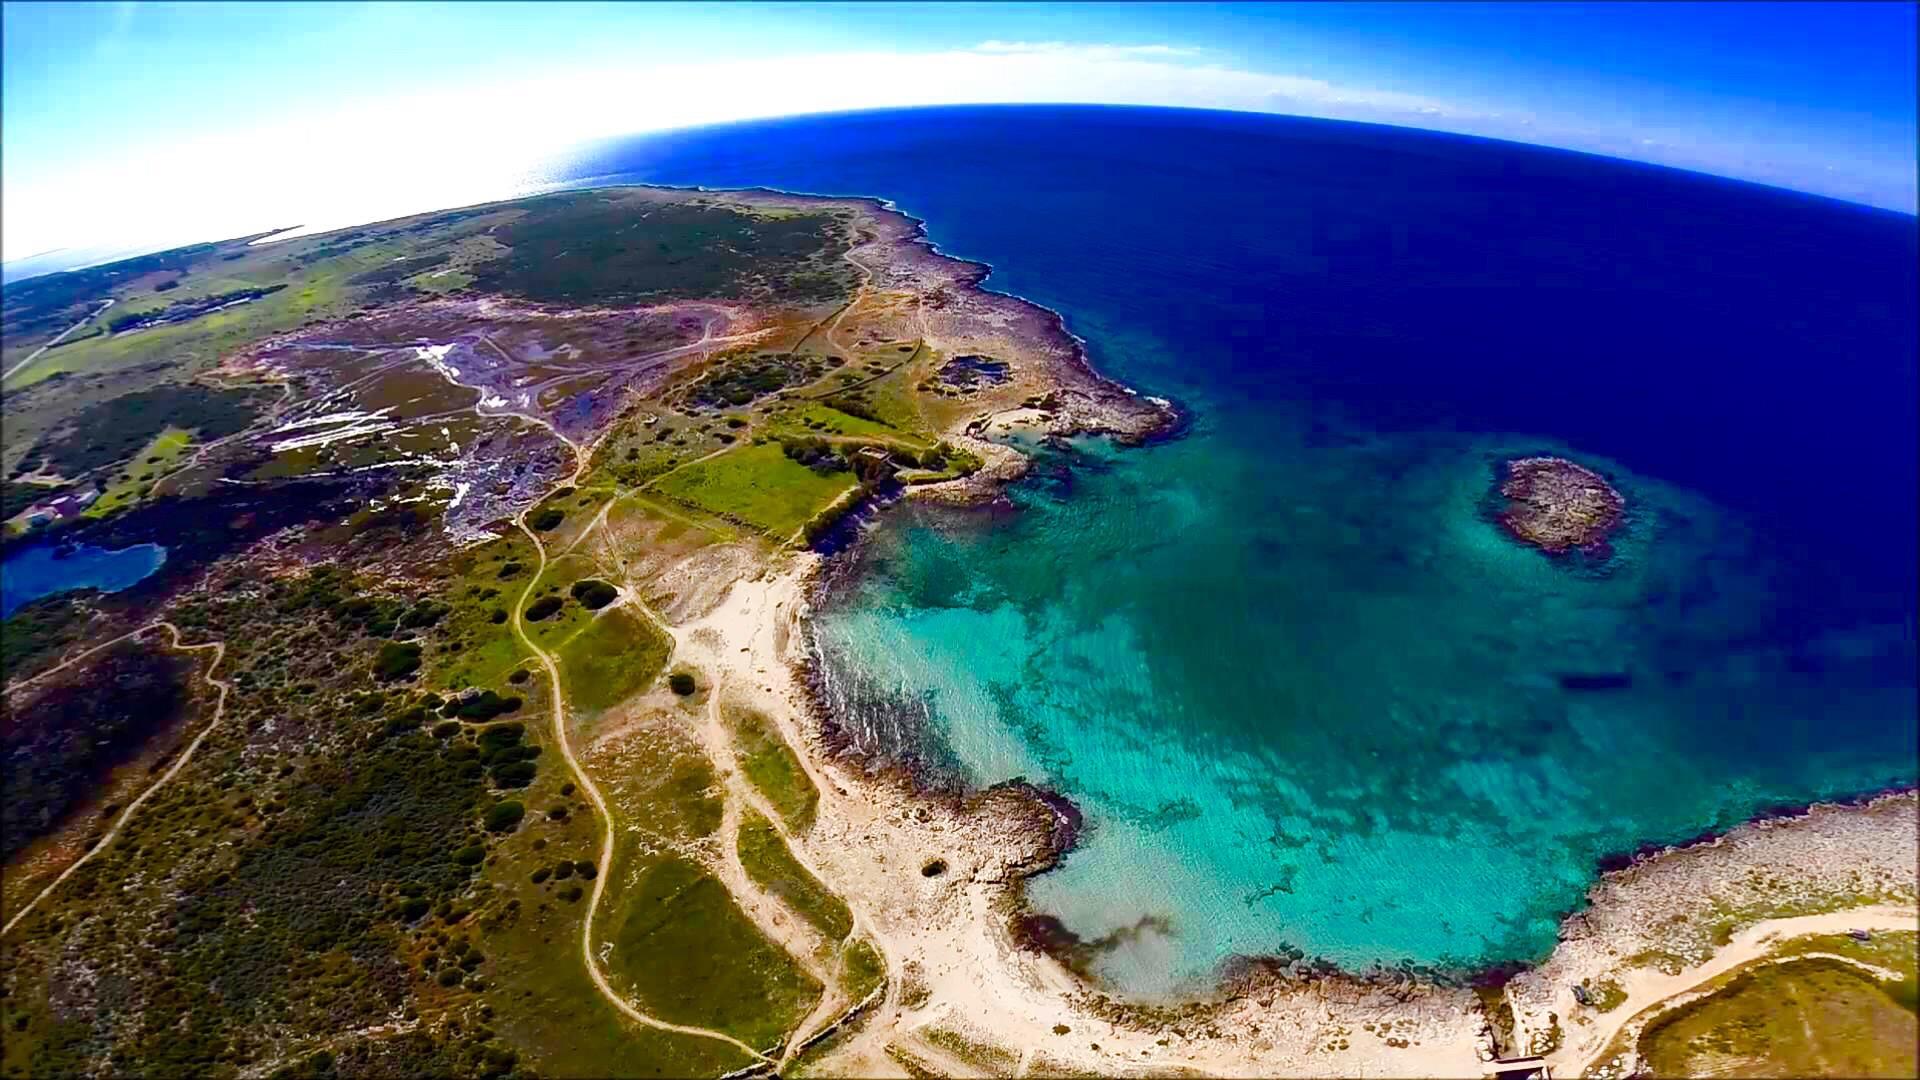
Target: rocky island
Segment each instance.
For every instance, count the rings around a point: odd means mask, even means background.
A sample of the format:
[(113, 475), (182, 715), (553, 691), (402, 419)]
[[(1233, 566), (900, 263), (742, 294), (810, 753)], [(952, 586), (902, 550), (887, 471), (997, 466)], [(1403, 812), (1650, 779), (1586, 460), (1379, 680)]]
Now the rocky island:
[(1508, 501), (1498, 515), (1499, 522), (1517, 539), (1557, 556), (1576, 549), (1601, 557), (1607, 552), (1607, 539), (1624, 521), (1625, 499), (1598, 472), (1563, 458), (1543, 456), (1514, 459), (1505, 463), (1497, 491)]

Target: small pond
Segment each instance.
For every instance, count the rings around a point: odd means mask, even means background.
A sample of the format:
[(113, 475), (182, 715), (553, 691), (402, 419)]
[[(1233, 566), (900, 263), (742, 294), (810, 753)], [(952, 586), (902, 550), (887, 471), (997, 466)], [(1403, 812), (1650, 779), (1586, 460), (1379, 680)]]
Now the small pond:
[(17, 551), (0, 563), (0, 618), (10, 617), (18, 607), (42, 597), (74, 589), (95, 588), (112, 593), (129, 587), (154, 573), (166, 560), (166, 547), (146, 542), (113, 551), (83, 544), (73, 546), (40, 544)]

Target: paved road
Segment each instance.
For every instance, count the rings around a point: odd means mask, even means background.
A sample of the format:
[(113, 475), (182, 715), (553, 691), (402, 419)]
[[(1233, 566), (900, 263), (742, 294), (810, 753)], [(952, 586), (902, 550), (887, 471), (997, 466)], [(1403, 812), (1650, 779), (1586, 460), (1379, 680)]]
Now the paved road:
[(17, 364), (0, 375), (1, 383), (32, 363), (52, 347), (59, 344), (68, 336), (97, 317), (116, 302), (108, 298), (98, 309), (65, 330)]

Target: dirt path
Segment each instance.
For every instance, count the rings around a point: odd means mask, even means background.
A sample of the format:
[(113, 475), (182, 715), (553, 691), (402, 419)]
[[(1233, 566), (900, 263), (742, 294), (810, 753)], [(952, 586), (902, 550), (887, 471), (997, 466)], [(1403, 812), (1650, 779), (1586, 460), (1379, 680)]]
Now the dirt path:
[[(552, 701), (553, 737), (580, 789), (586, 794), (604, 825), (598, 867), (583, 918), (579, 956), (596, 988), (608, 1002), (632, 1020), (657, 1029), (724, 1042), (743, 1051), (757, 1061), (769, 1060), (760, 1051), (723, 1032), (661, 1020), (640, 1010), (611, 987), (593, 953), (593, 923), (611, 874), (615, 845), (615, 824), (607, 801), (574, 752), (567, 728), (567, 708), (558, 665), (547, 651), (537, 644), (527, 631), (522, 613), (548, 565), (545, 545), (525, 521), (531, 506), (515, 518), (515, 525), (528, 537), (540, 559), (512, 612), (512, 627), (526, 649), (542, 664), (548, 676)], [(575, 486), (588, 467), (590, 452), (549, 426), (576, 454), (576, 469), (560, 486)]]
[(1886, 905), (1806, 916), (1768, 920), (1742, 930), (1705, 963), (1673, 975), (1646, 968), (1628, 970), (1621, 978), (1626, 1000), (1598, 1020), (1595, 1026), (1582, 1034), (1581, 1045), (1593, 1049), (1564, 1048), (1545, 1057), (1548, 1065), (1556, 1074), (1576, 1078), (1599, 1062), (1622, 1031), (1639, 1028), (1709, 981), (1740, 967), (1768, 959), (1782, 942), (1803, 936), (1844, 933), (1851, 929), (1880, 930), (1920, 930), (1920, 912)]
[(218, 691), (213, 716), (164, 773), (128, 805), (101, 839), (71, 864), (0, 927), (0, 937), (9, 932), (46, 897), (96, 854), (110, 845), (143, 804), (177, 775), (208, 736), (217, 728), (223, 717), (230, 686), (226, 681), (215, 677), (214, 672), (224, 659), (225, 643), (220, 641), (191, 645), (182, 644), (180, 631), (173, 623), (163, 621), (154, 623), (88, 651), (62, 665), (61, 668), (119, 642), (157, 628), (167, 629), (172, 637), (172, 648), (185, 651), (212, 649), (215, 656), (202, 677)]
[(51, 676), (99, 652), (112, 647), (125, 641), (142, 635), (153, 629), (171, 624), (161, 621), (152, 622), (95, 646), (91, 647), (53, 667), (13, 684), (8, 685), (5, 692), (10, 695)]

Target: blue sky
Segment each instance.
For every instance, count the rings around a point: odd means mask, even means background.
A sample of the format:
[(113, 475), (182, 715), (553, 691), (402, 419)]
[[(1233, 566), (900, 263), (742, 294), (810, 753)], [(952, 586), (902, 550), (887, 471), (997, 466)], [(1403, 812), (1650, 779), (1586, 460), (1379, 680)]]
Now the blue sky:
[(1096, 101), (1251, 109), (1403, 124), (1568, 147), (1735, 176), (1906, 211), (1915, 211), (1915, 5), (1910, 3), (1454, 3), (1231, 5), (859, 5), (5, 4), (0, 174), (6, 259), (56, 247), (184, 241), (302, 222), (331, 225), (515, 193), (538, 183), (539, 161), (583, 139), (732, 119), (847, 108), (977, 101)]

